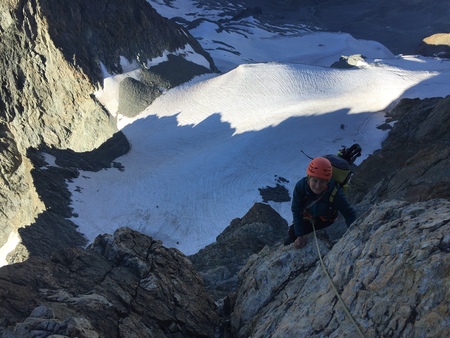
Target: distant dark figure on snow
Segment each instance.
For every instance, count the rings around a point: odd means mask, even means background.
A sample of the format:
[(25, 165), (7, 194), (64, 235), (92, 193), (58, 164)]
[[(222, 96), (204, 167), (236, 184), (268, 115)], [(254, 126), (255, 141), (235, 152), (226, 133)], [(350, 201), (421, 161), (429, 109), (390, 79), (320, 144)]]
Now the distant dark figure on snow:
[(313, 223), (316, 230), (322, 229), (327, 227), (334, 223), (340, 212), (345, 219), (348, 227), (356, 218), (356, 214), (353, 208), (349, 203), (342, 189), (332, 178), (332, 164), (327, 158), (321, 157), (315, 157), (309, 164), (306, 171), (307, 176), (297, 182), (294, 190), (291, 209), (293, 214), (293, 223), (289, 228), (289, 236), (284, 244), (288, 245), (294, 242), (295, 248), (300, 248), (306, 245), (306, 240), (304, 236), (313, 232)]

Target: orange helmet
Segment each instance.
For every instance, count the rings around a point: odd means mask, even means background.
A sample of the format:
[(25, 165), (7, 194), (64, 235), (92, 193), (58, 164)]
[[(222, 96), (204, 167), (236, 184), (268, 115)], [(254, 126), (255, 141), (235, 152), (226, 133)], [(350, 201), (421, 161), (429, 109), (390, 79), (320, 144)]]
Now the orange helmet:
[(314, 177), (327, 180), (330, 180), (332, 176), (332, 167), (331, 162), (327, 159), (323, 157), (315, 157), (309, 164), (307, 168), (306, 172), (308, 176)]

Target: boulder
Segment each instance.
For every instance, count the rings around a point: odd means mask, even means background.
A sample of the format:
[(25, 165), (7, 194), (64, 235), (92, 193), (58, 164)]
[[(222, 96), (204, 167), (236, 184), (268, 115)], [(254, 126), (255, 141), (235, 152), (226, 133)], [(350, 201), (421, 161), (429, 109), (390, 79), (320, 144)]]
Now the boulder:
[(427, 37), (423, 39), (417, 49), (417, 53), (426, 56), (437, 56), (445, 58), (450, 58), (450, 33), (438, 33)]
[(345, 68), (343, 69), (352, 68), (356, 68), (361, 64), (365, 64), (366, 62), (366, 57), (360, 54), (354, 54), (356, 55), (345, 56), (341, 56), (339, 60), (331, 65), (330, 67), (333, 68)]

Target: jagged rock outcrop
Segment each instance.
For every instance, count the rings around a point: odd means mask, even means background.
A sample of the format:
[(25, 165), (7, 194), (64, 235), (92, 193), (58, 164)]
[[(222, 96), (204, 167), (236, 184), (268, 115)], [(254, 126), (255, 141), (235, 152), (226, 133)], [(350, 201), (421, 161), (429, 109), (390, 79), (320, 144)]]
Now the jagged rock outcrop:
[(234, 219), (226, 229), (217, 237), (215, 242), (202, 249), (197, 253), (189, 257), (205, 282), (205, 286), (216, 301), (225, 298), (231, 291), (236, 290), (238, 283), (237, 275), (239, 271), (245, 264), (248, 258), (253, 254), (257, 253), (266, 246), (271, 246), (280, 242), (287, 237), (287, 222), (274, 210), (269, 205), (261, 203), (256, 203), (244, 217)]
[[(30, 224), (37, 213), (44, 209), (44, 205), (40, 200), (33, 187), (33, 182), (30, 173), (32, 165), (28, 159), (20, 154), (17, 147), (14, 136), (6, 124), (0, 124), (0, 225), (0, 248), (7, 243), (5, 252), (10, 247), (16, 246), (20, 241), (20, 237), (18, 233), (18, 229), (25, 224)], [(0, 257), (0, 266), (7, 264), (5, 257)], [(26, 252), (20, 255), (22, 260), (29, 256)]]
[[(184, 29), (162, 17), (144, 0), (132, 0), (125, 2), (117, 0), (102, 0), (93, 2), (88, 0), (65, 1), (51, 0), (13, 0), (0, 2), (0, 67), (3, 71), (0, 88), (0, 223), (3, 227), (0, 231), (0, 246), (4, 255), (21, 240), (18, 229), (34, 224), (35, 220), (47, 207), (38, 197), (31, 174), (32, 164), (26, 155), (30, 148), (51, 147), (79, 152), (87, 152), (99, 147), (113, 137), (117, 131), (115, 117), (95, 98), (94, 93), (101, 88), (104, 74), (120, 74), (123, 70), (122, 64), (147, 68), (147, 62), (166, 53), (168, 58), (164, 66), (158, 65), (153, 67), (162, 82), (178, 84), (200, 73), (216, 71), (213, 61), (192, 36)], [(171, 63), (170, 53), (186, 49), (186, 54), (197, 53), (205, 59), (205, 66), (192, 65), (183, 72), (179, 70), (179, 61)], [(10, 254), (14, 261), (28, 257), (27, 249), (22, 245), (19, 250)], [(168, 69), (173, 63), (175, 73), (183, 75), (172, 78), (158, 67)], [(125, 110), (133, 112), (134, 107), (125, 106)], [(153, 72), (151, 67), (144, 72)]]
[(161, 242), (126, 228), (121, 228), (112, 235), (100, 235), (87, 250), (73, 248), (56, 252), (49, 261), (38, 257), (31, 257), (25, 262), (7, 266), (0, 269), (0, 336), (5, 337), (46, 337), (52, 335), (74, 337), (212, 337), (218, 322), (213, 301), (205, 291), (200, 277), (189, 260), (176, 249), (168, 249), (162, 246)]
[[(448, 325), (450, 296), (448, 292), (450, 261), (450, 201), (436, 199), (425, 202), (413, 203), (392, 200), (375, 205), (355, 223), (340, 241), (330, 250), (319, 241), (320, 252), (325, 256), (324, 262), (334, 284), (362, 333), (367, 337), (414, 337), (429, 336), (442, 337), (450, 335), (450, 329)], [(251, 258), (240, 274), (240, 284), (231, 322), (237, 337), (329, 337), (358, 336), (357, 330), (339, 302), (323, 269), (317, 262), (318, 258), (313, 237), (309, 235), (309, 242), (303, 250), (280, 246), (276, 251), (266, 249)]]
[(394, 199), (402, 199), (412, 202), (428, 200), (434, 198), (450, 198), (450, 178), (447, 173), (450, 162), (450, 95), (445, 98), (413, 99), (402, 99), (390, 112), (387, 116), (396, 122), (389, 135), (382, 145), (382, 149), (374, 155), (368, 157), (356, 170), (349, 189), (349, 198), (354, 203), (369, 205), (381, 200)]

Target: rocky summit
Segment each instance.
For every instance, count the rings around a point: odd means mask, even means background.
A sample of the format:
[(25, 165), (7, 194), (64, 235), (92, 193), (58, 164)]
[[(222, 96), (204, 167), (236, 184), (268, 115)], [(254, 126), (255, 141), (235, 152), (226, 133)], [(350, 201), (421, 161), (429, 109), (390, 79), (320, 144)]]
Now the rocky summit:
[[(347, 193), (358, 213), (358, 219), (348, 229), (340, 219), (331, 228), (307, 236), (307, 245), (301, 251), (282, 244), (288, 223), (266, 203), (257, 203), (244, 215), (238, 215), (211, 245), (188, 257), (175, 249), (169, 249), (154, 239), (127, 228), (118, 229), (114, 234), (100, 234), (90, 247), (71, 221), (70, 195), (65, 182), (79, 176), (79, 170), (124, 169), (115, 159), (131, 148), (124, 135), (116, 129), (116, 120), (92, 94), (101, 87), (104, 74), (120, 74), (124, 63), (137, 63), (141, 68), (141, 78), (124, 80), (119, 89), (118, 111), (131, 118), (165, 90), (188, 81), (196, 75), (217, 71), (213, 61), (185, 29), (160, 15), (144, 0), (59, 1), (55, 0), (9, 1), (0, 2), (0, 66), (3, 71), (0, 90), (0, 245), (5, 262), (0, 270), (0, 336), (5, 337), (224, 337), (450, 337), (450, 234), (450, 179), (447, 173), (450, 165), (450, 98), (406, 99), (394, 103), (386, 112), (386, 125), (390, 132), (381, 149), (364, 160), (356, 169)], [(376, 17), (387, 21), (385, 11), (368, 12), (365, 5), (353, 6), (353, 2), (335, 0), (329, 8), (309, 0), (306, 15), (313, 13), (315, 21), (332, 17), (331, 24), (338, 25), (333, 9), (345, 4), (354, 10), (355, 24)], [(416, 49), (422, 54), (448, 57), (448, 32), (433, 34)], [(208, 67), (197, 66), (175, 52), (187, 45), (210, 62)], [(147, 62), (169, 50), (167, 61), (149, 68)], [(336, 66), (352, 67), (356, 57), (344, 56)], [(269, 0), (261, 8), (273, 8), (276, 20), (282, 19)], [(428, 6), (430, 1), (416, 1), (409, 8)], [(49, 168), (44, 153), (53, 157), (56, 165)], [(277, 10), (293, 4), (285, 1)], [(394, 9), (401, 11), (400, 1)], [(261, 9), (251, 11), (257, 16)]]

